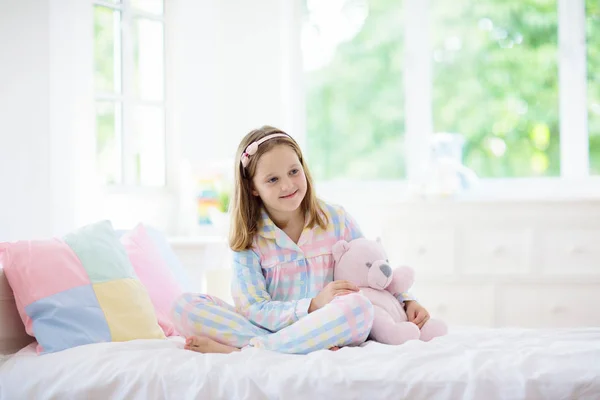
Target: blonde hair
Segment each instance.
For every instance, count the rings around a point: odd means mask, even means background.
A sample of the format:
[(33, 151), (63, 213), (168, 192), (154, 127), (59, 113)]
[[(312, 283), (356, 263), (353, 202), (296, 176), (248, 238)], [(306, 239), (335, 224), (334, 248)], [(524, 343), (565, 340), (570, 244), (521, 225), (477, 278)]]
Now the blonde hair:
[[(262, 202), (260, 197), (252, 195), (252, 180), (256, 171), (258, 161), (262, 155), (279, 145), (286, 145), (292, 148), (296, 153), (306, 176), (307, 184), (307, 192), (301, 204), (302, 213), (308, 213), (307, 227), (312, 228), (317, 225), (325, 230), (329, 221), (316, 196), (313, 186), (313, 181), (299, 146), (289, 135), (281, 130), (270, 126), (264, 126), (248, 133), (242, 140), (237, 150), (235, 160), (235, 183), (234, 194), (231, 204), (231, 224), (229, 236), (229, 246), (234, 251), (240, 251), (248, 249), (252, 246), (254, 236), (258, 231), (258, 224), (261, 217)], [(270, 139), (260, 145), (255, 153), (250, 157), (246, 169), (242, 166), (241, 157), (249, 145), (269, 135), (280, 133), (287, 135)]]

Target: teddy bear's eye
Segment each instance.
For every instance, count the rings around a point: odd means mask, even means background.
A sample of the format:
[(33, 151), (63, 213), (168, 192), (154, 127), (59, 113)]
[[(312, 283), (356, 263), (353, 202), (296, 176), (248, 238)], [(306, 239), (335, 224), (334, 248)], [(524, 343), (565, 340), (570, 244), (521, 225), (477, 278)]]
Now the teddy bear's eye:
[(366, 265), (368, 268), (371, 268), (372, 264), (373, 263), (367, 262)]

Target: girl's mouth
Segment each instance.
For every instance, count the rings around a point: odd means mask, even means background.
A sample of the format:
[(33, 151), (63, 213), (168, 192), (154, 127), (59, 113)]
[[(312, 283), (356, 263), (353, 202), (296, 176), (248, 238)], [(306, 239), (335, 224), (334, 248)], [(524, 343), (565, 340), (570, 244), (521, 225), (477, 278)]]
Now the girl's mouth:
[(298, 191), (297, 189), (296, 191), (295, 191), (289, 195), (286, 196), (282, 196), (279, 198), (284, 199), (290, 199), (296, 195)]

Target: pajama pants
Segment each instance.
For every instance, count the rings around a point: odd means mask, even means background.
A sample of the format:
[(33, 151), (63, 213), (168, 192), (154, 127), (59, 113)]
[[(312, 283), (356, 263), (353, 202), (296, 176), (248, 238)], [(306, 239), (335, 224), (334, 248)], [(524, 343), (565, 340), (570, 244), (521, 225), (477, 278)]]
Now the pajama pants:
[(186, 336), (205, 336), (221, 343), (240, 348), (247, 346), (262, 348), (283, 353), (304, 354), (337, 346), (359, 345), (367, 339), (373, 323), (374, 309), (369, 300), (361, 294), (350, 294), (337, 297), (324, 307), (303, 317), (292, 324), (276, 332), (272, 332), (253, 324), (243, 316), (237, 313), (232, 306), (214, 296), (186, 293), (177, 300), (173, 308), (172, 319), (180, 334)]

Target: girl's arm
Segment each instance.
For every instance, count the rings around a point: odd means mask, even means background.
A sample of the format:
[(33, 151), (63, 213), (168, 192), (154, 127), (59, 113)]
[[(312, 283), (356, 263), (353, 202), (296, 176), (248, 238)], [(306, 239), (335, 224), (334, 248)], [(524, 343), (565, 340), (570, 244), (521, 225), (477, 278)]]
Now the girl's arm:
[(262, 272), (258, 255), (252, 249), (240, 252), (234, 252), (233, 276), (232, 281), (232, 296), (237, 310), (251, 322), (261, 327), (274, 332), (292, 324), (307, 314), (311, 302), (311, 298), (291, 301), (273, 301), (268, 293), (265, 280)]

